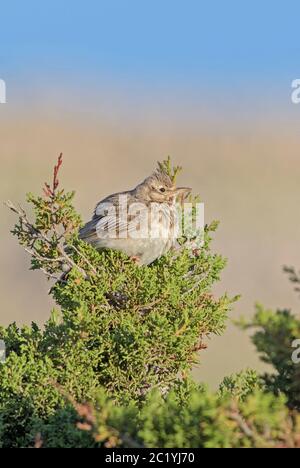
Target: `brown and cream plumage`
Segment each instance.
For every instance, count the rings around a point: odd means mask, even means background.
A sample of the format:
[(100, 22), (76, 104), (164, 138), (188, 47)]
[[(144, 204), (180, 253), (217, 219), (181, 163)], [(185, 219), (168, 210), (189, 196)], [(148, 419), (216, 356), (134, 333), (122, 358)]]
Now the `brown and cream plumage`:
[(179, 196), (184, 196), (190, 192), (190, 188), (177, 188), (167, 173), (160, 166), (155, 172), (132, 190), (121, 192), (108, 196), (97, 204), (93, 217), (80, 231), (80, 238), (92, 245), (97, 249), (110, 249), (122, 251), (139, 263), (147, 265), (166, 253), (176, 241), (177, 235), (178, 213), (177, 215), (176, 201)]

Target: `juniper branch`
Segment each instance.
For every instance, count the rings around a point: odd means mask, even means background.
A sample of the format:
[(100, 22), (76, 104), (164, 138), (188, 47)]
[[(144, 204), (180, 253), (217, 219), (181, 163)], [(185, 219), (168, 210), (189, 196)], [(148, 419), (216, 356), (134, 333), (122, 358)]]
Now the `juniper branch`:
[[(56, 246), (58, 254), (61, 256), (53, 258), (45, 255), (40, 255), (35, 246), (35, 242), (38, 240), (52, 246), (52, 240), (44, 233), (36, 228), (29, 220), (27, 215), (25, 211), (21, 206), (17, 207), (10, 200), (4, 203), (9, 209), (18, 215), (21, 224), (24, 230), (24, 233), (28, 235), (30, 240), (34, 234), (34, 241), (32, 244), (28, 244), (25, 249), (33, 258), (39, 261), (43, 261), (47, 263), (53, 263), (62, 264), (64, 261), (70, 269), (74, 268), (81, 273), (84, 278), (88, 280), (88, 276), (84, 269), (75, 263), (67, 252), (67, 248), (65, 244), (59, 244)], [(48, 278), (53, 277), (53, 275), (43, 267), (39, 268), (45, 273)]]

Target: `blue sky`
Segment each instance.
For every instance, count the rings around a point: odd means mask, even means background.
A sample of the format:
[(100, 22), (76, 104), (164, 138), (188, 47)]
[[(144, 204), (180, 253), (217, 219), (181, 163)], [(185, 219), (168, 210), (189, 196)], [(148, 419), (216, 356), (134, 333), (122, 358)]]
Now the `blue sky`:
[(221, 81), (225, 84), (241, 80), (279, 80), (300, 74), (300, 4), (295, 1), (249, 1), (153, 0), (112, 0), (60, 1), (10, 0), (10, 2), (1, 2), (0, 29), (0, 75), (13, 74), (49, 74), (58, 72), (111, 77), (117, 80), (122, 78), (138, 80), (172, 80), (180, 82)]

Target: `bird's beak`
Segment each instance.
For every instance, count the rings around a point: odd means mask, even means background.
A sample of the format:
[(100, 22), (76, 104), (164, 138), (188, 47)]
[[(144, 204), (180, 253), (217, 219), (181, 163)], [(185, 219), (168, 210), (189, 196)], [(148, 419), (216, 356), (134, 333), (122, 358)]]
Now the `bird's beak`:
[(175, 189), (175, 197), (178, 202), (182, 204), (183, 204), (189, 194), (191, 193), (192, 189), (187, 187), (180, 187)]
[(187, 197), (192, 191), (192, 189), (188, 187), (180, 187), (175, 189), (176, 196), (179, 196), (183, 198)]

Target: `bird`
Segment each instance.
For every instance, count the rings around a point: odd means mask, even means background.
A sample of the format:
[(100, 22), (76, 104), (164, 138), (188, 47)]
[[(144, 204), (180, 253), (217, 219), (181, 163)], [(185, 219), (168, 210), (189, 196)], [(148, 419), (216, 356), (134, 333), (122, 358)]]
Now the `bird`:
[(176, 187), (175, 183), (160, 162), (157, 169), (141, 183), (131, 190), (115, 193), (106, 197), (97, 204), (92, 217), (79, 231), (79, 238), (92, 246), (97, 250), (109, 249), (123, 252), (139, 265), (149, 265), (169, 251), (176, 243), (179, 233), (179, 225), (180, 221), (177, 205), (178, 200), (183, 201), (192, 190), (188, 187)]

